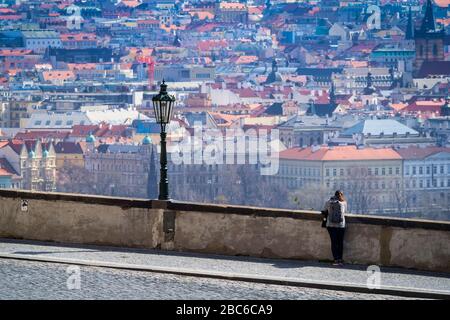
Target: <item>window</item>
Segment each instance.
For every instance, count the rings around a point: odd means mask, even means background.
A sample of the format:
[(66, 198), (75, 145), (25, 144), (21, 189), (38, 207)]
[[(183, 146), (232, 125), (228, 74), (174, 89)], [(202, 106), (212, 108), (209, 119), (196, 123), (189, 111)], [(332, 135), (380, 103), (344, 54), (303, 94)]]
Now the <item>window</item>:
[(47, 126), (49, 126), (51, 122), (50, 120), (47, 120), (45, 124)]
[(327, 177), (330, 176), (330, 171), (328, 167), (326, 170), (326, 175)]
[(382, 168), (382, 175), (386, 175), (386, 171), (385, 168)]
[(37, 125), (41, 125), (42, 121), (38, 120), (37, 121), (36, 120), (34, 124)]
[(416, 168), (414, 165), (412, 168), (412, 174), (415, 175), (416, 173)]
[(343, 176), (344, 174), (344, 170), (342, 167), (340, 170), (340, 176)]
[(388, 171), (389, 169), (389, 175), (392, 175), (393, 173), (393, 168), (391, 167), (389, 167)]
[(423, 173), (423, 168), (421, 165), (419, 168), (419, 175), (422, 175)]
[(400, 173), (400, 168), (398, 167), (396, 167), (396, 175), (399, 175)]
[(430, 174), (430, 166), (427, 166), (426, 169), (427, 176), (428, 175)]
[(444, 174), (444, 165), (441, 165), (440, 168), (440, 174)]
[(57, 120), (55, 123), (56, 126), (58, 126), (62, 125), (62, 120)]
[(375, 168), (375, 175), (378, 175), (379, 173), (379, 172), (378, 168)]
[(337, 174), (337, 169), (333, 169), (333, 176), (336, 176)]

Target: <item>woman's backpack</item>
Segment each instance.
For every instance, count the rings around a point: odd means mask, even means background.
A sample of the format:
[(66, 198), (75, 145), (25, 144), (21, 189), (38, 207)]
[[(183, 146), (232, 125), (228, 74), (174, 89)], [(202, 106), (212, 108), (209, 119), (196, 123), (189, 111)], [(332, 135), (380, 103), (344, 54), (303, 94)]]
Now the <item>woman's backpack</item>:
[(328, 217), (332, 223), (341, 223), (343, 220), (342, 205), (338, 199), (333, 199), (333, 198), (329, 200), (330, 210), (331, 211)]

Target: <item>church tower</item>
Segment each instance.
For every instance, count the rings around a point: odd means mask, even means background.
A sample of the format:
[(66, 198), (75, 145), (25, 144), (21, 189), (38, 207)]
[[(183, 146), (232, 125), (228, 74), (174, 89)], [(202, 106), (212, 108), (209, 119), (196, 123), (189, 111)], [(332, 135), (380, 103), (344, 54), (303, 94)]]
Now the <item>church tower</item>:
[(407, 22), (407, 26), (405, 36), (405, 46), (409, 49), (413, 49), (415, 45), (414, 36), (415, 36), (414, 23), (413, 23), (411, 7), (409, 7), (408, 18)]
[(414, 66), (416, 75), (420, 70), (424, 62), (444, 61), (444, 45), (445, 33), (444, 29), (438, 29), (435, 22), (432, 2), (431, 0), (427, 0), (425, 14), (420, 29), (416, 30), (414, 35), (416, 55)]

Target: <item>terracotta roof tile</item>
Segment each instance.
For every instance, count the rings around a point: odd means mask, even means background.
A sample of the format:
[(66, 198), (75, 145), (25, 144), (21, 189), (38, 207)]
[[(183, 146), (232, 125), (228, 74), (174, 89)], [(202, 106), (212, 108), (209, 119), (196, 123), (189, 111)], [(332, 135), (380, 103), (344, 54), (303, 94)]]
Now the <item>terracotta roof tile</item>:
[(335, 147), (322, 147), (314, 152), (312, 147), (302, 148), (292, 148), (280, 152), (280, 158), (284, 159), (314, 161), (353, 161), (376, 160), (397, 160), (401, 159), (401, 156), (391, 148), (381, 148), (379, 149), (366, 147), (366, 148), (359, 149), (355, 146), (339, 146)]

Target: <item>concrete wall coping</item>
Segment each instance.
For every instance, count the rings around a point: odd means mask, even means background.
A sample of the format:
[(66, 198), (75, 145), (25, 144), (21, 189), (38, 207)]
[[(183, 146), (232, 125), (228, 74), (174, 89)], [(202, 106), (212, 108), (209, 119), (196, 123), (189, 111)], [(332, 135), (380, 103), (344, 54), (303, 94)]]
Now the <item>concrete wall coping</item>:
[[(40, 192), (24, 190), (0, 189), (0, 197), (44, 200), (63, 201), (71, 201), (92, 204), (118, 206), (124, 208), (137, 208), (160, 209), (178, 211), (191, 211), (207, 213), (224, 213), (240, 215), (250, 215), (262, 217), (282, 217), (296, 219), (321, 221), (321, 217), (320, 212), (316, 211), (300, 210), (294, 210), (270, 208), (243, 206), (198, 203), (190, 202), (184, 202), (172, 200), (168, 201), (128, 198), (113, 197), (92, 195), (49, 192)], [(450, 231), (450, 222), (444, 221), (439, 221), (401, 218), (353, 214), (346, 214), (346, 221), (349, 223), (356, 223), (404, 228), (418, 228), (435, 230)]]

